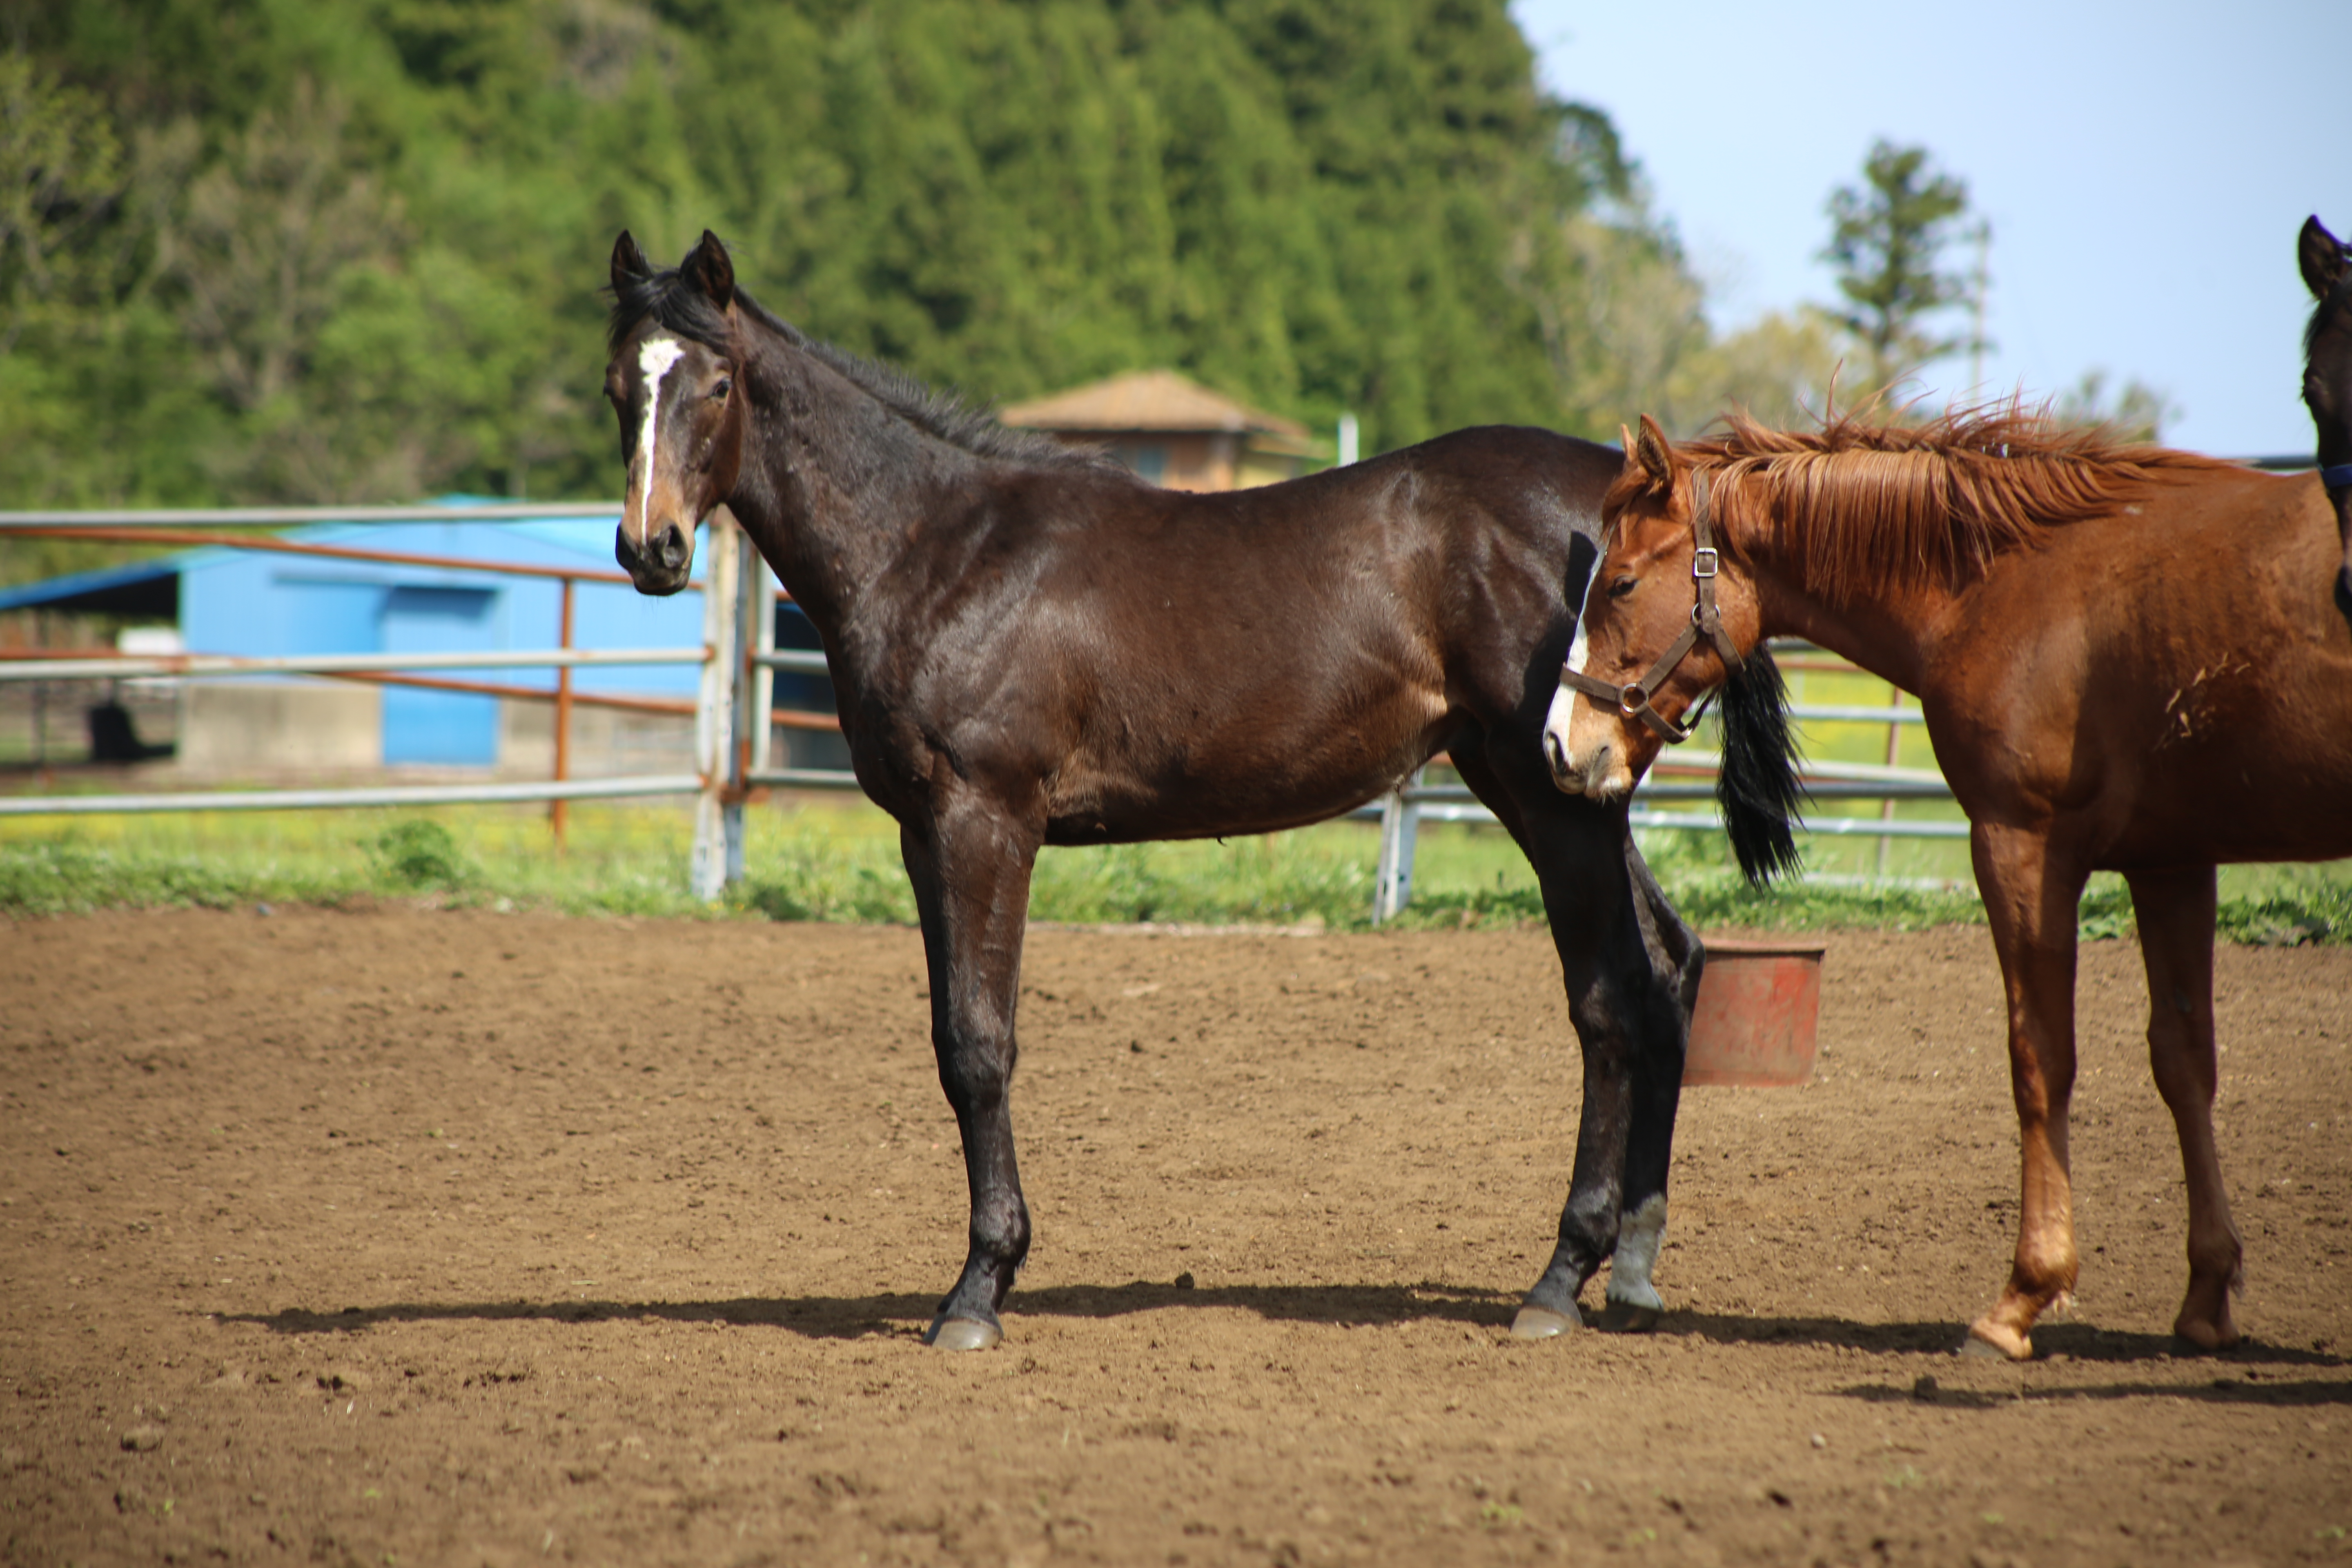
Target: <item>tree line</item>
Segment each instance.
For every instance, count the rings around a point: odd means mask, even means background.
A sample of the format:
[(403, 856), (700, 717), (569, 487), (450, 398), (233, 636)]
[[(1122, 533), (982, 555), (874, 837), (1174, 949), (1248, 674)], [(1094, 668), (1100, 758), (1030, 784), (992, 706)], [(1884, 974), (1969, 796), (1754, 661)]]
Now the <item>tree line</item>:
[[(601, 385), (604, 258), (625, 226), (658, 258), (677, 257), (707, 226), (730, 241), (748, 287), (809, 331), (992, 404), (1159, 364), (1321, 428), (1353, 410), (1373, 451), (1477, 422), (1533, 422), (1606, 439), (1642, 407), (1689, 432), (1737, 400), (1776, 420), (1822, 406), (1834, 368), (1868, 333), (1819, 310), (1778, 314), (1729, 336), (1709, 327), (1703, 289), (1602, 111), (1548, 96), (1500, 0), (16, 0), (0, 33), (0, 507), (385, 501), (450, 490), (548, 498), (610, 495), (620, 471)], [(0, 575), (54, 569), (71, 553), (19, 543)]]

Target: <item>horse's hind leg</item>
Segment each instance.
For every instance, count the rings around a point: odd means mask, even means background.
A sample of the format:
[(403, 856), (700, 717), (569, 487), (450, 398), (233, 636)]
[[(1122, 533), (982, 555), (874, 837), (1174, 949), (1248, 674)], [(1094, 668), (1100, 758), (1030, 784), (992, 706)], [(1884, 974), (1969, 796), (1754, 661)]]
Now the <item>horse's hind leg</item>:
[(1031, 1224), (1020, 1184), (1008, 1100), (1017, 1053), (1014, 1019), (1030, 879), (1037, 841), (988, 802), (954, 803), (929, 822), (902, 826), (902, 849), (920, 914), (931, 1000), (932, 1033), (940, 1081), (958, 1121), (971, 1194), (969, 1252), (962, 1272), (924, 1336), (926, 1342), (948, 1349), (988, 1349), (1003, 1337), (998, 1313), (1031, 1244)]
[(2225, 1348), (2238, 1342), (2229, 1298), (2242, 1279), (2242, 1244), (2231, 1215), (2216, 1148), (2211, 1112), (2218, 1079), (2213, 1012), (2212, 958), (2217, 895), (2215, 869), (2210, 866), (2128, 874), (2149, 993), (2148, 1039), (2153, 1077), (2176, 1124), (2187, 1179), (2189, 1282), (2173, 1332), (2206, 1351)]

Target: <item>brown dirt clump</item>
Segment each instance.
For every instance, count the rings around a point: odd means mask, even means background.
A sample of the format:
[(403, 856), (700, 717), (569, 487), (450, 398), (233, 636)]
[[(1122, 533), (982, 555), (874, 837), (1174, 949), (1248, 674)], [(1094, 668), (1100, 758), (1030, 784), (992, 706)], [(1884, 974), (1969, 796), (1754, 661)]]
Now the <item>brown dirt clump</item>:
[(2014, 1218), (2015, 1152), (1994, 963), (1980, 931), (1829, 937), (1818, 1076), (1800, 1090), (1692, 1089), (1684, 1101), (1657, 1332), (1520, 1344), (1505, 1327), (1549, 1248), (1573, 1139), (1579, 1067), (1546, 937), (1535, 932), (1181, 936), (1038, 929), (1029, 946), (1015, 1111), (1039, 1238), (997, 1352), (954, 1358), (915, 1342), (962, 1256), (964, 1179), (929, 1053), (919, 939), (908, 930), (599, 921), (387, 909), (359, 912), (126, 913), (0, 926), (0, 1562), (378, 1564), (1480, 1562), (2070, 1563), (2352, 1562), (2352, 950), (2223, 951), (2221, 1144), (2249, 1252), (2241, 1352), (2175, 1356), (2166, 1334), (2186, 1276), (2179, 1158), (2145, 1063), (2141, 973), (2126, 943), (2085, 949), (2074, 1164), (2084, 1270), (2077, 1304), (2023, 1367), (1949, 1354), (2004, 1276)]

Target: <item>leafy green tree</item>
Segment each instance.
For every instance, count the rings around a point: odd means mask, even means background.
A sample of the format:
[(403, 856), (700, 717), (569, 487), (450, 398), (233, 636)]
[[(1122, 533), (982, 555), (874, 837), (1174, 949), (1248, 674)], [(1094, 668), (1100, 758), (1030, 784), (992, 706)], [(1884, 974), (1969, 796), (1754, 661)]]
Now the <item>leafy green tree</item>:
[(1927, 320), (1970, 298), (1968, 275), (1941, 266), (1946, 246), (1958, 234), (1969, 208), (1966, 183), (1935, 168), (1926, 147), (1898, 146), (1883, 140), (1874, 142), (1864, 160), (1863, 184), (1837, 188), (1827, 204), (1832, 236), (1820, 258), (1833, 264), (1843, 305), (1832, 318), (1857, 339), (1866, 353), (1870, 390), (1886, 389), (1923, 366), (1967, 347), (1967, 338), (1936, 335)]
[[(1502, 0), (14, 0), (0, 110), (45, 130), (9, 135), (0, 278), (14, 341), (0, 350), (0, 504), (395, 499), (447, 489), (548, 496), (609, 494), (618, 476), (600, 396), (604, 259), (622, 226), (667, 258), (709, 226), (733, 243), (747, 283), (806, 330), (986, 399), (1011, 400), (1124, 369), (1163, 364), (1320, 426), (1352, 409), (1374, 450), (1479, 421), (1562, 422), (1612, 436), (1629, 395), (1612, 366), (1654, 327), (1663, 374), (1695, 353), (1687, 270), (1638, 235), (1616, 250), (1574, 225), (1630, 192), (1630, 168), (1604, 114), (1547, 98)], [(1680, 317), (1649, 322), (1653, 286)]]

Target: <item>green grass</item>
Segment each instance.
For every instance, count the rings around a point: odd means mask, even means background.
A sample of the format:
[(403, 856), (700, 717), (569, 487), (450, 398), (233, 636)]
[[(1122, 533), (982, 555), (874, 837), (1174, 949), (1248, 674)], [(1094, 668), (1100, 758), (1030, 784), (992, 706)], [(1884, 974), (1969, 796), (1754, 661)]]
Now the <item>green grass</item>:
[[(687, 893), (690, 822), (677, 803), (574, 805), (566, 850), (557, 854), (541, 808), (480, 806), (419, 811), (208, 813), (0, 821), (0, 914), (50, 915), (114, 907), (324, 904), (393, 898), (445, 906), (543, 909), (566, 913), (911, 923), (916, 916), (892, 822), (862, 800), (753, 807), (747, 829), (747, 879), (713, 907)], [(1368, 927), (1377, 836), (1370, 824), (1333, 823), (1269, 837), (1043, 851), (1032, 886), (1033, 918), (1071, 923), (1177, 922)], [(1704, 929), (1915, 929), (1983, 921), (1962, 857), (1953, 886), (1801, 882), (1759, 893), (1739, 880), (1718, 833), (1644, 832), (1643, 849), (1684, 916)], [(1543, 915), (1531, 870), (1497, 827), (1432, 823), (1421, 834), (1412, 901), (1398, 925), (1421, 929), (1537, 924)], [(2352, 863), (2224, 868), (2221, 931), (2233, 941), (2279, 942), (2352, 941)], [(2130, 934), (2130, 903), (2118, 878), (2101, 876), (2084, 898), (2082, 933), (2091, 939)], [(1808, 863), (1837, 870), (1869, 844), (1815, 839)]]

